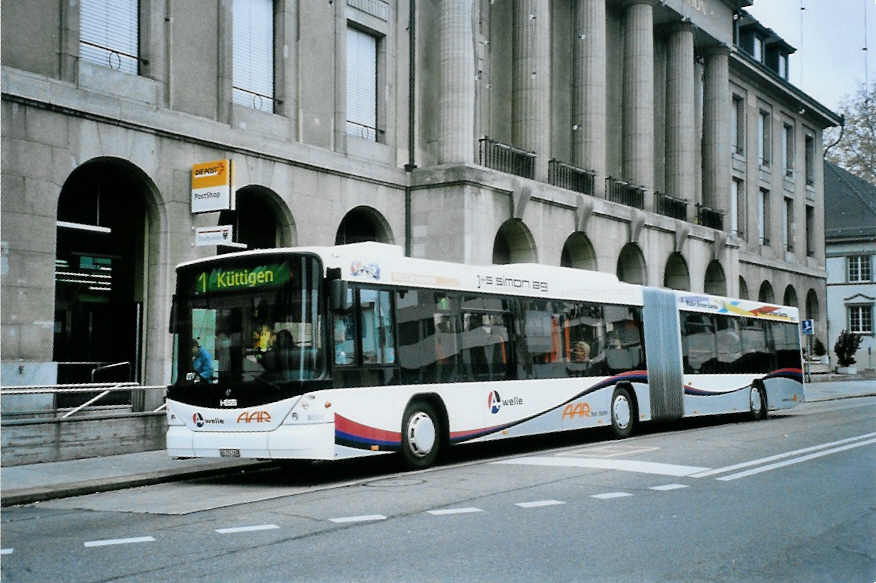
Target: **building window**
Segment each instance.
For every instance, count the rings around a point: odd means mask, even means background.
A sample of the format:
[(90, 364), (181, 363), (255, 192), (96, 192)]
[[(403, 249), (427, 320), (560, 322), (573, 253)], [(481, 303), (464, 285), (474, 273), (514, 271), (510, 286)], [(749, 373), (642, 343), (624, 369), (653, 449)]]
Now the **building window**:
[(753, 52), (753, 56), (755, 60), (759, 62), (763, 62), (765, 53), (764, 48), (764, 39), (756, 35), (754, 38)]
[(234, 0), (233, 9), (233, 60), (232, 99), (234, 103), (257, 110), (274, 113), (274, 16), (272, 0)]
[(730, 210), (729, 214), (730, 222), (730, 231), (741, 238), (744, 236), (745, 214), (746, 212), (744, 183), (740, 180), (734, 178), (731, 182)]
[(783, 240), (785, 248), (788, 252), (793, 252), (794, 248), (793, 241), (793, 199), (785, 197), (784, 201), (783, 212)]
[(786, 178), (792, 178), (794, 174), (794, 159), (795, 155), (794, 148), (794, 129), (792, 125), (785, 123), (783, 125), (782, 156), (783, 166)]
[(771, 142), (770, 121), (771, 116), (769, 112), (765, 110), (760, 110), (758, 118), (758, 158), (759, 162), (762, 167), (768, 167), (770, 163)]
[(758, 234), (759, 240), (762, 245), (769, 245), (770, 241), (769, 237), (770, 227), (769, 196), (769, 190), (761, 188), (759, 192), (758, 219)]
[(787, 81), (789, 73), (788, 66), (788, 54), (780, 54), (778, 57), (778, 75)]
[(859, 255), (857, 256), (851, 256), (847, 257), (847, 278), (848, 282), (867, 282), (871, 281), (871, 263), (869, 255)]
[(814, 207), (807, 205), (806, 208), (806, 234), (807, 256), (811, 257), (815, 257), (815, 212)]
[(731, 152), (738, 155), (744, 155), (745, 131), (745, 121), (744, 98), (738, 95), (734, 94), (732, 98), (731, 119), (730, 129), (731, 133)]
[(132, 74), (138, 74), (139, 52), (139, 35), (138, 0), (80, 0), (80, 36), (79, 51), (81, 60), (112, 69)]
[(814, 136), (806, 133), (805, 140), (805, 162), (806, 184), (812, 187), (815, 183), (815, 174), (814, 176), (815, 168), (815, 143)]
[(848, 319), (848, 328), (850, 332), (860, 334), (866, 334), (870, 335), (873, 333), (872, 320), (872, 305), (852, 305), (847, 307)]
[(377, 116), (377, 70), (378, 37), (356, 28), (347, 27), (347, 115), (346, 128), (347, 134), (371, 141), (378, 141)]

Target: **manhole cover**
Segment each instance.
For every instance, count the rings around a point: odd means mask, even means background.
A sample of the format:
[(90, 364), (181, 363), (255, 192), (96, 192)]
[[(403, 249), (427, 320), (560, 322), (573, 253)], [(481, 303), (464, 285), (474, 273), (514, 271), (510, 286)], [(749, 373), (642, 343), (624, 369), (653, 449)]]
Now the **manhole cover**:
[(402, 487), (418, 485), (425, 483), (425, 480), (419, 479), (393, 478), (385, 479), (368, 482), (363, 485), (371, 487)]

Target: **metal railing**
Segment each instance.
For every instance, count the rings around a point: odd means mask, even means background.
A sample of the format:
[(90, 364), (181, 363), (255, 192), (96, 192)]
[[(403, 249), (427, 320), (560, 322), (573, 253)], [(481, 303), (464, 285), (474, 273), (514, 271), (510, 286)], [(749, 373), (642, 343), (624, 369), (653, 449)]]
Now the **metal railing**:
[(550, 159), (548, 165), (548, 183), (561, 188), (593, 196), (594, 192), (594, 188), (595, 172), (579, 168), (556, 159)]
[(644, 209), (644, 195), (645, 191), (644, 187), (638, 186), (625, 181), (608, 176), (606, 179), (606, 190), (605, 199), (611, 201), (635, 208)]
[(479, 139), (479, 164), (492, 169), (530, 179), (534, 178), (536, 154), (490, 139), (485, 136)]
[(686, 221), (687, 219), (687, 209), (688, 201), (662, 192), (655, 192), (654, 196), (655, 212), (662, 215)]
[(723, 230), (723, 211), (715, 209), (699, 204), (697, 206), (698, 224), (718, 230)]
[[(87, 383), (52, 385), (0, 386), (0, 398), (6, 399), (11, 396), (22, 395), (31, 395), (50, 394), (54, 396), (63, 395), (70, 395), (98, 393), (84, 402), (72, 408), (59, 408), (52, 410), (56, 415), (60, 414), (60, 419), (66, 419), (91, 407), (112, 393), (121, 392), (156, 390), (166, 391), (166, 385), (140, 385), (134, 382), (120, 382), (116, 383)], [(163, 402), (162, 405), (152, 411), (153, 413), (161, 411), (166, 407)]]

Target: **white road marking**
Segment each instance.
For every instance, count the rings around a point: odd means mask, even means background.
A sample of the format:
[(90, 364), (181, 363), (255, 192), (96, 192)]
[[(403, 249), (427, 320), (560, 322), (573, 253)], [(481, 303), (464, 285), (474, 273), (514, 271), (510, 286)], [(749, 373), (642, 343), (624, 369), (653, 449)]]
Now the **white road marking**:
[(277, 525), (271, 524), (265, 524), (261, 525), (257, 525), (216, 529), (215, 532), (222, 534), (230, 534), (248, 532), (267, 530), (276, 529), (281, 528)]
[(334, 518), (328, 519), (332, 522), (337, 523), (350, 523), (372, 521), (385, 520), (387, 517), (384, 515), (378, 514), (373, 515), (366, 515), (343, 517)]
[(795, 450), (771, 456), (720, 468), (714, 469), (693, 474), (689, 477), (700, 478), (729, 472), (735, 470), (762, 464), (810, 452), (869, 438), (876, 436), (875, 432), (866, 434), (837, 441)]
[(664, 485), (651, 487), (649, 489), (657, 491), (670, 491), (689, 487), (687, 485), (679, 484), (668, 484)]
[(549, 506), (560, 505), (565, 504), (565, 501), (551, 500), (542, 500), (538, 501), (533, 501), (527, 502), (515, 503), (516, 506), (523, 508), (533, 508)]
[(455, 508), (447, 509), (431, 510), (427, 511), (429, 514), (438, 516), (442, 515), (446, 515), (461, 514), (483, 512), (483, 510), (478, 508), (472, 507), (465, 507), (461, 508)]
[(746, 477), (764, 472), (799, 463), (851, 449), (872, 444), (876, 444), (876, 439), (872, 439), (866, 441), (848, 444), (837, 448), (827, 450), (780, 462), (725, 476), (716, 478), (721, 481), (728, 481)]
[(148, 542), (153, 542), (156, 540), (151, 536), (145, 536), (141, 537), (137, 537), (118, 539), (109, 539), (84, 542), (84, 547), (97, 547), (115, 545)]
[(625, 492), (610, 492), (606, 493), (594, 495), (590, 496), (593, 498), (605, 500), (610, 499), (626, 497), (632, 496), (632, 494)]
[(529, 456), (498, 461), (492, 463), (497, 464), (530, 465), (560, 467), (573, 467), (614, 470), (653, 474), (681, 477), (686, 476), (709, 469), (702, 467), (679, 465), (634, 460), (551, 456)]
[(0, 549), (0, 555), (8, 555), (13, 553), (15, 549), (11, 548), (7, 548), (5, 549)]

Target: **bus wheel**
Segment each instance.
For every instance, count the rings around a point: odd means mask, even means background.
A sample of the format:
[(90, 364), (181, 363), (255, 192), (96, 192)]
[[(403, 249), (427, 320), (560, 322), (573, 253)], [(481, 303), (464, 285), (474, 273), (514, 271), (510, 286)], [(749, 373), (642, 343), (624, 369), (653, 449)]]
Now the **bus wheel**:
[(750, 415), (753, 420), (761, 420), (766, 418), (767, 414), (766, 400), (762, 388), (759, 386), (753, 385), (750, 389), (749, 402), (750, 400)]
[(615, 389), (611, 402), (611, 417), (612, 429), (615, 435), (620, 438), (628, 437), (632, 433), (635, 423), (635, 406), (629, 391), (623, 387), (619, 387)]
[(401, 454), (405, 466), (410, 469), (420, 469), (428, 467), (434, 463), (438, 456), (440, 443), (440, 425), (439, 418), (433, 406), (425, 401), (414, 401), (407, 406), (403, 417)]

